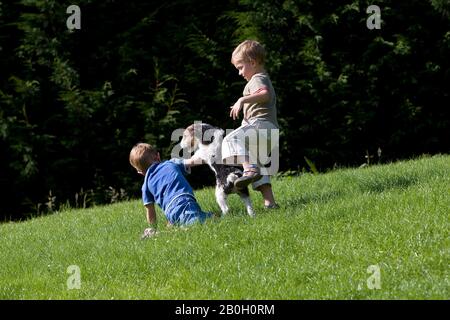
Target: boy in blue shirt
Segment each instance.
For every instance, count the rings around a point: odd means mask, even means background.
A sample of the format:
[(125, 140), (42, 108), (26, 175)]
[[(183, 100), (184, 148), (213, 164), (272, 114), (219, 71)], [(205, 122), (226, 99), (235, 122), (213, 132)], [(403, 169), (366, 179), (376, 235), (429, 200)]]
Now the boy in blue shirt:
[(138, 173), (145, 176), (144, 182), (142, 186), (142, 198), (146, 211), (147, 220), (151, 227), (145, 230), (143, 237), (148, 237), (156, 234), (156, 213), (154, 205), (155, 203), (159, 205), (163, 211), (169, 223), (173, 225), (190, 225), (196, 222), (203, 223), (207, 218), (212, 217), (212, 213), (206, 213), (202, 211), (194, 196), (194, 191), (184, 176), (190, 172), (190, 167), (194, 164), (194, 160), (173, 159), (168, 161), (161, 162), (159, 154), (155, 148), (148, 144), (144, 143), (138, 143), (132, 148), (129, 158), (130, 164), (136, 169)]

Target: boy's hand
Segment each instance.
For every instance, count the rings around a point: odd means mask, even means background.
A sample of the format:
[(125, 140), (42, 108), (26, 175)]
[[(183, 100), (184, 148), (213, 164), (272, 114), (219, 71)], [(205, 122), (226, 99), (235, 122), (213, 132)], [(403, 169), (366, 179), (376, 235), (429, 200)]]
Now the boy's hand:
[(141, 239), (144, 239), (152, 237), (158, 234), (159, 233), (155, 230), (157, 229), (150, 228), (146, 228), (144, 231), (143, 236), (142, 234)]
[(235, 104), (231, 107), (230, 116), (231, 118), (232, 116), (233, 120), (237, 119), (239, 117), (239, 113), (243, 105), (242, 98), (239, 98)]

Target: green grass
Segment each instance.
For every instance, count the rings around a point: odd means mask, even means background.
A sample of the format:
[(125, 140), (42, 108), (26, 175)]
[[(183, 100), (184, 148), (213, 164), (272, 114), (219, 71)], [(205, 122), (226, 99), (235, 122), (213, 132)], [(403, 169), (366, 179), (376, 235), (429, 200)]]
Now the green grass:
[[(337, 170), (326, 174), (281, 178), (273, 181), (274, 192), (281, 206), (278, 210), (267, 211), (262, 208), (260, 195), (252, 192), (257, 218), (249, 218), (236, 195), (230, 198), (231, 211), (227, 217), (183, 230), (166, 228), (162, 214), (158, 210), (161, 233), (155, 238), (142, 241), (139, 236), (146, 226), (143, 208), (139, 200), (83, 210), (69, 210), (19, 223), (5, 223), (0, 226), (1, 257), (0, 266), (0, 299), (449, 299), (449, 222), (450, 194), (450, 156), (435, 156), (416, 160), (366, 168)], [(212, 188), (195, 192), (204, 210), (218, 211)], [(66, 283), (71, 275), (66, 269), (73, 264), (80, 268), (81, 288), (69, 290)], [(374, 275), (366, 270), (374, 264), (380, 271), (380, 289), (369, 289), (367, 282)]]

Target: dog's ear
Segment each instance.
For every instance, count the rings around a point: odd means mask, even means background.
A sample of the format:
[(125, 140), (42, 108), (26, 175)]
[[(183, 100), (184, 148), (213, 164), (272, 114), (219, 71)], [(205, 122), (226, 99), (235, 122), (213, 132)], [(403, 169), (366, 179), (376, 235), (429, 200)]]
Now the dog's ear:
[(219, 137), (223, 136), (224, 132), (222, 129), (218, 128), (206, 123), (194, 123), (186, 128), (186, 129), (192, 137), (204, 145), (208, 145), (215, 141), (215, 139), (219, 138)]
[(200, 141), (202, 140), (203, 132), (202, 128), (202, 124), (196, 123), (187, 128), (191, 128), (192, 126), (192, 129), (190, 129), (190, 132), (192, 132), (192, 136), (196, 138)]
[(211, 144), (214, 140), (215, 138), (215, 134), (214, 134), (217, 129), (211, 125), (207, 124), (202, 124), (202, 140), (201, 138), (202, 144), (207, 145)]
[(191, 125), (186, 128), (186, 129), (193, 137), (194, 133), (194, 124)]

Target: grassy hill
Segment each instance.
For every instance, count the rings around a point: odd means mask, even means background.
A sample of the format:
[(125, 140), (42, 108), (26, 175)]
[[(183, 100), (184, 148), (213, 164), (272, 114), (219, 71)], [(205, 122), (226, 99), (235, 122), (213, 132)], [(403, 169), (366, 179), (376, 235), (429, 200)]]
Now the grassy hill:
[[(249, 218), (237, 196), (231, 196), (231, 212), (225, 218), (187, 229), (168, 229), (159, 210), (160, 234), (153, 239), (139, 240), (146, 225), (144, 211), (139, 200), (83, 210), (69, 210), (19, 223), (5, 223), (0, 225), (1, 260), (0, 265), (0, 299), (450, 299), (449, 271), (450, 156), (434, 156), (411, 161), (359, 169), (343, 169), (324, 174), (274, 179), (273, 188), (282, 208), (269, 211), (262, 208), (260, 194), (252, 192), (257, 218)], [(195, 192), (204, 210), (218, 211), (212, 188)]]

